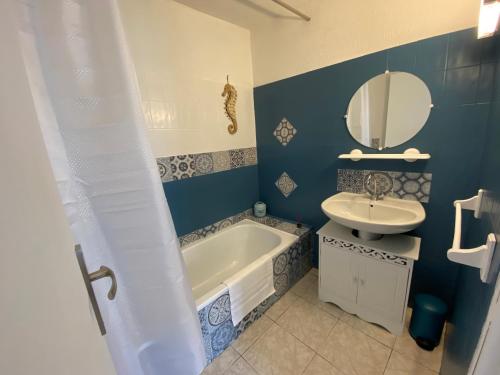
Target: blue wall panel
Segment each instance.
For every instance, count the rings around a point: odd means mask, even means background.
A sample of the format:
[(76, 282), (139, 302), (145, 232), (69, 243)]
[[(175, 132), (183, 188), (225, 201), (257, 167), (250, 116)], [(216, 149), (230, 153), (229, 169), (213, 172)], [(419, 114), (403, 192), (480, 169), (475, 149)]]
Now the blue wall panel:
[(248, 209), (252, 207), (254, 202), (258, 200), (259, 194), (257, 165), (210, 174), (164, 183), (163, 185), (178, 236), (183, 235)]
[[(293, 220), (299, 217), (305, 222), (318, 228), (328, 220), (320, 210), (320, 203), (326, 198), (336, 193), (337, 169), (342, 168), (433, 172), (433, 178), (430, 201), (425, 207), (428, 219), (414, 232), (423, 239), (420, 259), (415, 265), (412, 292), (424, 291), (433, 293), (452, 303), (458, 266), (446, 260), (446, 251), (451, 244), (453, 228), (453, 200), (473, 195), (477, 191), (482, 151), (486, 137), (487, 123), (497, 57), (495, 46), (490, 40), (477, 40), (475, 30), (470, 29), (417, 42), (368, 55), (256, 88), (254, 92), (256, 116), (260, 196), (269, 206), (270, 214)], [(336, 159), (339, 154), (358, 148), (365, 152), (375, 152), (355, 142), (347, 130), (344, 118), (350, 98), (362, 83), (387, 69), (412, 72), (425, 81), (431, 91), (434, 107), (426, 124), (416, 137), (402, 145), (382, 152), (399, 153), (412, 146), (432, 155), (432, 160), (413, 163), (401, 161), (367, 161), (355, 162)], [(273, 135), (273, 131), (284, 116), (299, 131), (287, 146), (282, 146)], [(273, 184), (285, 170), (299, 187), (286, 199)]]
[[(453, 312), (448, 325), (448, 333), (445, 343), (445, 349), (441, 374), (446, 375), (465, 375), (474, 352), (488, 309), (495, 285), (494, 283), (485, 284), (480, 281), (479, 270), (471, 267), (461, 266), (456, 286), (456, 295)], [(485, 204), (486, 207), (491, 207), (491, 211), (484, 214), (480, 220), (471, 219), (467, 238), (464, 246), (471, 247), (476, 247), (484, 243), (488, 233), (495, 233), (499, 244), (500, 224), (500, 105), (498, 93), (495, 93), (495, 100), (492, 104), (488, 124), (488, 131), (487, 140), (484, 145), (485, 150), (481, 166), (481, 175), (479, 187), (486, 189), (491, 199), (492, 204)], [(499, 265), (500, 261), (500, 252), (497, 251), (493, 264)], [(497, 70), (496, 75), (497, 80), (500, 74)], [(500, 88), (498, 81), (495, 88)], [(496, 280), (496, 274), (492, 278)], [(498, 267), (495, 272), (498, 274)]]

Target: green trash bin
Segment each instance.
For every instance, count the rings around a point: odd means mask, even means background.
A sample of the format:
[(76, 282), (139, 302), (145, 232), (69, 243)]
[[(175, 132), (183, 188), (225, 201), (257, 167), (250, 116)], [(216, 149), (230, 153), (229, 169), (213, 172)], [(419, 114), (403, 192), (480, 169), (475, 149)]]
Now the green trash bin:
[(426, 350), (432, 350), (439, 345), (444, 325), (447, 312), (447, 306), (441, 299), (429, 294), (417, 294), (415, 298), (413, 310), (409, 329), (409, 333), (420, 347)]

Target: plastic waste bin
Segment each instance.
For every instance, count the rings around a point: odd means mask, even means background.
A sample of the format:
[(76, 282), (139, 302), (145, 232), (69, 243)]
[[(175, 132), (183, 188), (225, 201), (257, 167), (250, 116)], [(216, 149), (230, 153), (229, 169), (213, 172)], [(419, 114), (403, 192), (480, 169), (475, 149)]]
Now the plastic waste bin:
[(447, 305), (439, 298), (429, 294), (417, 294), (415, 298), (413, 310), (409, 329), (409, 333), (420, 347), (426, 350), (432, 350), (439, 345), (444, 325), (447, 312)]

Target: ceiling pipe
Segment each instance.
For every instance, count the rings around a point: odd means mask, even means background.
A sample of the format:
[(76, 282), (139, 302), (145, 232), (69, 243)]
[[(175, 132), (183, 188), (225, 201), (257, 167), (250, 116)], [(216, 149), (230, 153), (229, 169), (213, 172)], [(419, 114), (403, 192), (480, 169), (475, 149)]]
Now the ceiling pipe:
[(310, 17), (293, 7), (287, 3), (281, 0), (271, 0), (275, 3), (281, 6), (291, 12), (295, 14), (306, 21), (310, 21), (311, 19), (311, 17)]

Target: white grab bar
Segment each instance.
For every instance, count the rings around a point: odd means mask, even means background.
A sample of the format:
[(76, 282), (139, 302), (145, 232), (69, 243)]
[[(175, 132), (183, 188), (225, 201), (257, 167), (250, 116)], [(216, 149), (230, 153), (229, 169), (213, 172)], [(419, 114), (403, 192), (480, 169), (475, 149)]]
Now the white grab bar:
[(483, 282), (487, 282), (492, 258), (496, 243), (496, 239), (494, 234), (490, 233), (487, 238), (486, 244), (475, 248), (467, 249), (461, 249), (462, 217), (462, 208), (474, 211), (474, 218), (481, 218), (481, 202), (484, 194), (484, 190), (480, 189), (477, 196), (464, 200), (458, 200), (454, 202), (455, 210), (455, 225), (452, 248), (447, 251), (447, 256), (449, 260), (466, 265), (478, 268), (480, 269), (480, 277)]

